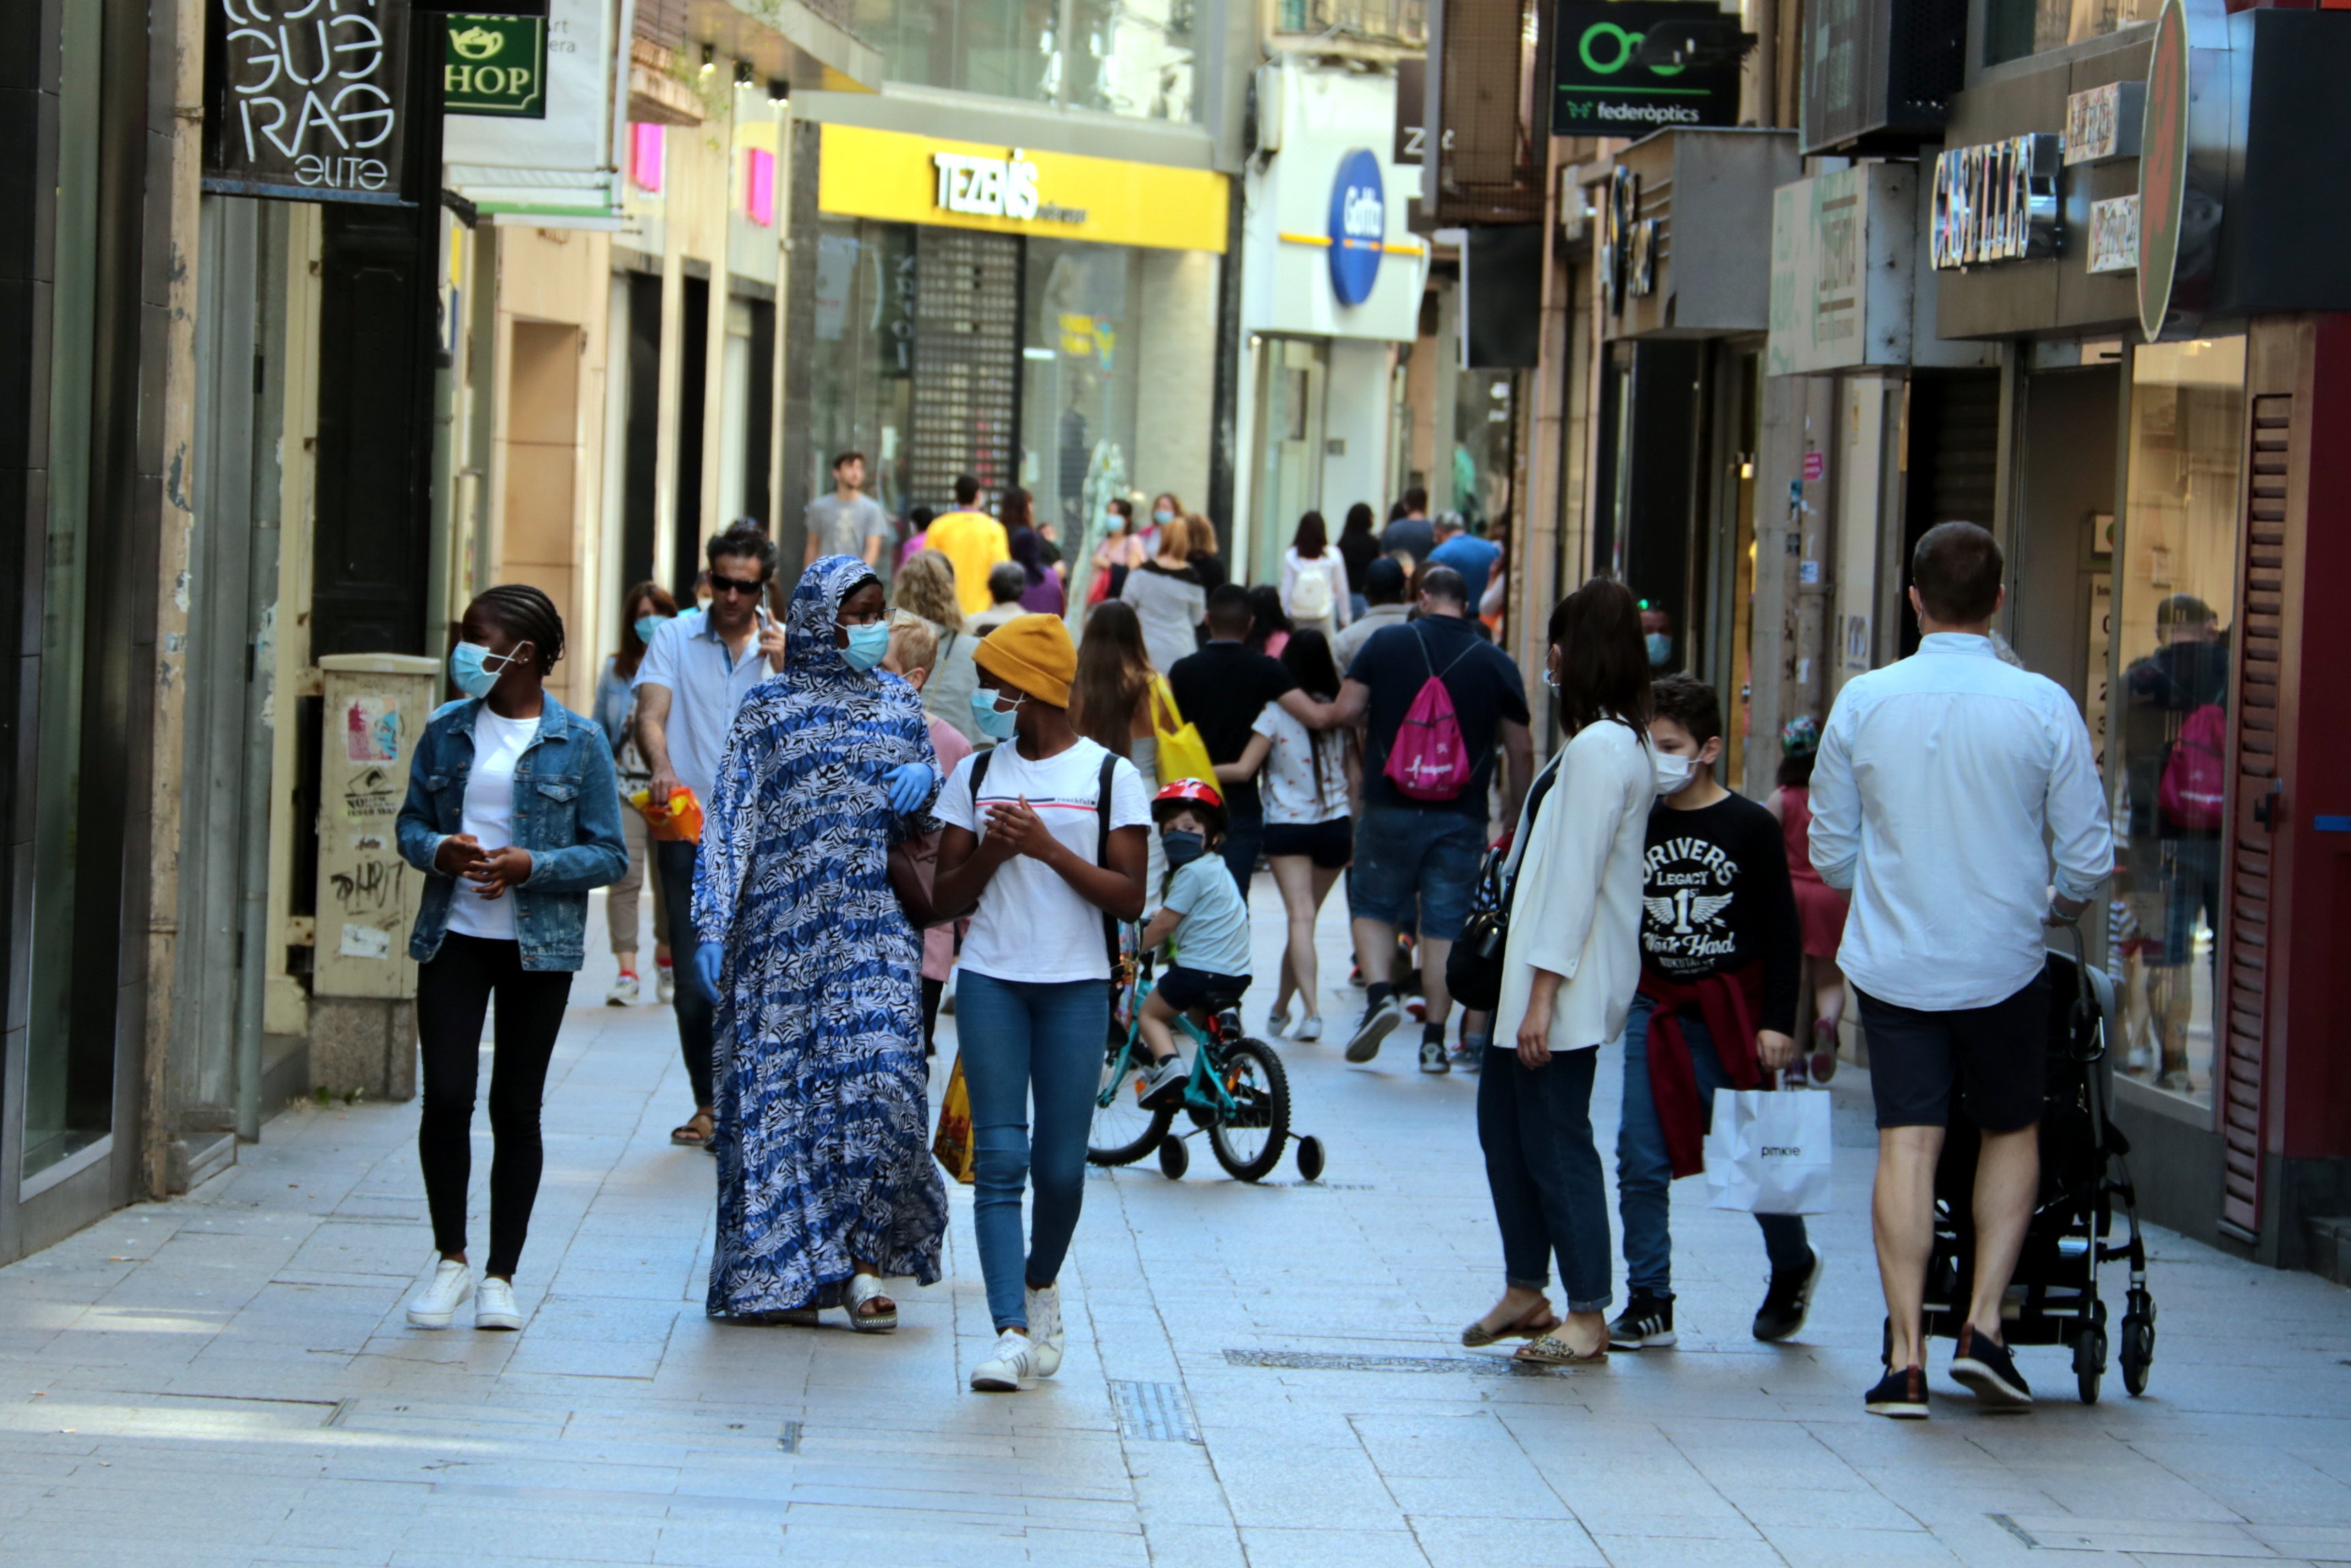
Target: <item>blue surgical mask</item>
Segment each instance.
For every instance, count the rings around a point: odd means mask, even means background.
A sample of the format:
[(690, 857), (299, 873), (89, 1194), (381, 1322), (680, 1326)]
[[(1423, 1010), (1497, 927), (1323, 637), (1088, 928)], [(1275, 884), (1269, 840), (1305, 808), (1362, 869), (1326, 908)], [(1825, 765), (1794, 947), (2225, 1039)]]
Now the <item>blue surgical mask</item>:
[(1652, 632), (1645, 635), (1645, 643), (1649, 662), (1653, 667), (1663, 667), (1671, 660), (1673, 648), (1672, 638), (1668, 633)]
[(470, 698), (486, 698), (508, 666), (516, 662), (516, 654), (496, 655), (486, 645), (461, 642), (452, 651), (448, 662), (451, 678), (459, 690)]
[(887, 655), (890, 640), (889, 627), (884, 623), (874, 622), (846, 627), (847, 643), (842, 654), (852, 668), (862, 672), (872, 669)]
[(971, 693), (970, 704), (976, 725), (982, 735), (994, 741), (1001, 742), (1012, 739), (1017, 730), (1018, 700), (1012, 709), (999, 709), (997, 706), (998, 693), (981, 686)]
[(657, 614), (650, 614), (638, 618), (633, 623), (633, 629), (640, 642), (649, 645), (661, 626), (672, 617)]
[(1155, 509), (1153, 516), (1155, 523), (1164, 526), (1174, 520), (1175, 513), (1171, 510), (1164, 508)]
[(1182, 830), (1171, 830), (1162, 832), (1161, 841), (1165, 861), (1171, 872), (1176, 871), (1203, 856), (1207, 852), (1205, 836), (1198, 832)]

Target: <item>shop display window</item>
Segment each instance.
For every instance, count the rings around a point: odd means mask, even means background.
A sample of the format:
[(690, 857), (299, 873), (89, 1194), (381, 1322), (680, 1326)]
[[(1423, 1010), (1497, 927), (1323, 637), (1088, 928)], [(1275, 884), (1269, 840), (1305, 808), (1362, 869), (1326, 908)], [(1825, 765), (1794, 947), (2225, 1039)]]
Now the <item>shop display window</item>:
[(2204, 1105), (2212, 1101), (2220, 886), (2226, 801), (2228, 724), (2243, 432), (2244, 343), (2241, 338), (2137, 347), (2132, 355), (2126, 506), (2116, 552), (2113, 629), (2116, 677), (2108, 702), (2108, 777), (2116, 841), (2116, 865), (2108, 913), (2108, 967), (2117, 993), (2116, 1071)]
[(1984, 15), (1983, 65), (1988, 67), (2105, 36), (2137, 23), (2152, 23), (2160, 8), (2160, 0), (1987, 0)]
[(904, 515), (908, 502), (913, 337), (915, 230), (913, 225), (827, 219), (820, 224), (814, 302), (808, 492), (812, 497), (831, 489), (831, 459), (837, 451), (862, 450), (868, 457), (868, 491), (893, 518)]
[(1141, 118), (1188, 121), (1193, 118), (1195, 0), (854, 0), (852, 29), (884, 54), (886, 76), (893, 80)]

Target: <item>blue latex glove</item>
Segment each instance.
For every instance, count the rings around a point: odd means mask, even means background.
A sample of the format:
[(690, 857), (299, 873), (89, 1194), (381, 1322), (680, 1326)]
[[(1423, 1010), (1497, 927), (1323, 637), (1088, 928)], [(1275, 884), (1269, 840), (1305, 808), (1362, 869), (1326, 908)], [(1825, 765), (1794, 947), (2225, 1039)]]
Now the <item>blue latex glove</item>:
[(715, 1005), (717, 1001), (724, 950), (719, 944), (704, 942), (696, 947), (694, 957), (695, 978), (706, 998)]
[(914, 812), (922, 806), (932, 791), (936, 777), (935, 772), (929, 765), (918, 762), (908, 762), (893, 768), (885, 777), (890, 803), (893, 811), (903, 815)]

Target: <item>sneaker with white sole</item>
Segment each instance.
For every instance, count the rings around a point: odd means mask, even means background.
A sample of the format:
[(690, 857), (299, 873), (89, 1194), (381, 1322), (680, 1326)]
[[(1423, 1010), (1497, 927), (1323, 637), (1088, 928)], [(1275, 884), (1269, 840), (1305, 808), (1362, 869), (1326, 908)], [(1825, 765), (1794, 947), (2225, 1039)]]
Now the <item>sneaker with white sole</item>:
[(1436, 1074), (1448, 1073), (1452, 1069), (1449, 1055), (1442, 1037), (1429, 1038), (1425, 1036), (1420, 1048), (1419, 1067), (1424, 1073)]
[(633, 1006), (639, 1001), (641, 992), (639, 977), (634, 972), (623, 970), (607, 993), (606, 1000), (607, 1006), (619, 1007)]
[(1398, 1027), (1404, 1017), (1403, 1008), (1394, 995), (1390, 994), (1368, 1005), (1345, 1050), (1346, 1061), (1355, 1063), (1367, 1062), (1375, 1057), (1384, 1038)]
[(1672, 1298), (1636, 1289), (1632, 1291), (1625, 1309), (1609, 1325), (1609, 1342), (1611, 1349), (1632, 1350), (1671, 1347), (1677, 1343)]
[(674, 998), (674, 966), (668, 964), (664, 964), (657, 967), (656, 986), (656, 998), (658, 1003), (664, 1005), (671, 1004)]
[(1323, 1030), (1323, 1019), (1319, 1013), (1311, 1013), (1301, 1020), (1290, 1038), (1300, 1043), (1313, 1043), (1321, 1041)]
[(485, 1276), (475, 1294), (475, 1326), (477, 1330), (518, 1331), (523, 1325), (523, 1319), (510, 1281), (496, 1277)]
[(1065, 1329), (1056, 1284), (1041, 1288), (1024, 1287), (1024, 1305), (1029, 1330), (1029, 1342), (1035, 1350), (1036, 1377), (1046, 1378), (1055, 1376), (1061, 1364), (1065, 1343)]
[(1265, 1019), (1264, 1028), (1268, 1039), (1278, 1039), (1286, 1036), (1289, 1023), (1289, 1013), (1287, 1006), (1276, 1006), (1269, 1010)]
[(406, 1318), (411, 1326), (433, 1329), (447, 1327), (456, 1309), (472, 1297), (475, 1284), (467, 1263), (446, 1258), (440, 1260), (434, 1279), (408, 1306)]
[(1156, 1110), (1162, 1105), (1179, 1103), (1190, 1074), (1178, 1053), (1146, 1068), (1137, 1092), (1139, 1100), (1144, 1108)]
[(1005, 1329), (987, 1356), (973, 1367), (968, 1385), (975, 1392), (1013, 1392), (1020, 1390), (1023, 1380), (1040, 1377), (1039, 1347), (1029, 1336), (1015, 1329)]

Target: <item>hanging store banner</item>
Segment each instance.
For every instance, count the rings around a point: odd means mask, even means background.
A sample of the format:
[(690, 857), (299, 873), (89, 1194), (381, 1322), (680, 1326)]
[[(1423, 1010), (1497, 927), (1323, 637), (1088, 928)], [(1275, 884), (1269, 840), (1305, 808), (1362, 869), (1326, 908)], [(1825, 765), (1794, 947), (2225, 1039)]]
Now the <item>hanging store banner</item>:
[(210, 193), (298, 200), (401, 204), (405, 137), (409, 0), (308, 0), (298, 9), (269, 10), (257, 0), (210, 0), (207, 8), (204, 190)]
[(2156, 24), (2146, 93), (2138, 214), (2137, 290), (2142, 332), (2148, 342), (2196, 338), (2210, 298), (2230, 168), (2233, 112), (2231, 25), (2224, 0), (2166, 0)]
[[(616, 136), (616, 98), (625, 90), (626, 47), (617, 42), (619, 0), (552, 0), (544, 21), (472, 14), (434, 19), (446, 29), (444, 86), (450, 103), (444, 131), (447, 184), (494, 220), (511, 220), (545, 227), (610, 229), (621, 223), (617, 185), (622, 160)], [(512, 74), (529, 68), (536, 53), (537, 92)], [(460, 83), (469, 89), (468, 107), (459, 108)]]
[(1720, 25), (1726, 15), (1712, 0), (1564, 0), (1556, 12), (1552, 131), (1555, 136), (1640, 136), (1673, 127), (1732, 126), (1739, 122), (1740, 71), (1737, 57), (1708, 63), (1651, 64), (1637, 57), (1648, 32), (1665, 26)]
[(544, 18), (469, 14), (439, 18), (444, 37), (444, 110), (448, 114), (544, 120), (547, 113), (546, 85), (547, 25)]
[(2062, 235), (2057, 184), (2062, 162), (2063, 137), (2053, 133), (2033, 132), (1990, 143), (1948, 150), (1937, 158), (1930, 232), (1932, 266), (1938, 270), (1957, 270), (1988, 263), (2049, 258), (2057, 255)]

